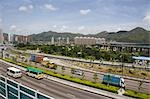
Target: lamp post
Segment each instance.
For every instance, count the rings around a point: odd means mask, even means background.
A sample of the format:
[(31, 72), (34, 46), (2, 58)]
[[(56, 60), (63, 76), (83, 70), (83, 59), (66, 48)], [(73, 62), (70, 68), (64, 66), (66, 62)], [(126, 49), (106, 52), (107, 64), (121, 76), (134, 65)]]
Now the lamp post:
[(3, 58), (4, 54), (3, 56), (4, 52), (3, 54), (4, 51), (4, 48), (2, 48), (2, 50), (1, 55), (2, 53), (1, 58)]
[(123, 55), (120, 55), (121, 61), (122, 73), (122, 77), (123, 75), (123, 59), (124, 59)]

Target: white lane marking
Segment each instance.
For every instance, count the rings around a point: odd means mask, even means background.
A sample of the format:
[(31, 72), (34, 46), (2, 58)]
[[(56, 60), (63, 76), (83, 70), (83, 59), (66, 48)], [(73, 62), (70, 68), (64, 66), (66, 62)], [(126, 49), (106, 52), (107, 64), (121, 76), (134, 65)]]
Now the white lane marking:
[(69, 96), (70, 99), (78, 99), (75, 95), (68, 93), (65, 95)]

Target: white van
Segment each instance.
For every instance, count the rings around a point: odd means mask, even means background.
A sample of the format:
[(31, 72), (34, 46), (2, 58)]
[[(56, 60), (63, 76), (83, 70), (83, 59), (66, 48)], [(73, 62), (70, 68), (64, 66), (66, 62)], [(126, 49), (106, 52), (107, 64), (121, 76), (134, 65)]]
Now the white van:
[(22, 76), (21, 70), (14, 67), (10, 67), (8, 68), (7, 69), (7, 75), (11, 76), (15, 78), (18, 78)]
[(76, 69), (71, 71), (73, 75), (74, 74), (82, 76), (84, 73), (82, 70)]

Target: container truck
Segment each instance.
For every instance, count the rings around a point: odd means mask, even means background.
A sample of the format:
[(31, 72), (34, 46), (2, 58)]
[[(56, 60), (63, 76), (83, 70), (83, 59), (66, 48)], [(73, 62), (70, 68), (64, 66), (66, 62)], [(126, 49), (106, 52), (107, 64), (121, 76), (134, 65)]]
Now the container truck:
[(104, 74), (103, 79), (103, 83), (117, 86), (125, 88), (125, 82), (123, 78), (121, 76), (112, 74)]
[(36, 62), (41, 63), (43, 60), (44, 56), (42, 55), (37, 55), (36, 58)]
[(36, 55), (32, 54), (31, 55), (30, 61), (31, 61), (35, 62), (36, 60)]

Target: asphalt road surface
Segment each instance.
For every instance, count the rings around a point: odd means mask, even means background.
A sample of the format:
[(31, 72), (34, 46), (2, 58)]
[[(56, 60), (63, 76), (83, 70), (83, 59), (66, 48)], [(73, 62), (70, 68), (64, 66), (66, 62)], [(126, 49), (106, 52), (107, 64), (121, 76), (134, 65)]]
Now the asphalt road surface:
[(1, 74), (10, 78), (18, 82), (22, 83), (22, 84), (34, 89), (38, 90), (43, 93), (53, 97), (57, 99), (107, 99), (109, 98), (101, 95), (100, 95), (92, 93), (79, 89), (75, 88), (65, 85), (64, 85), (60, 83), (45, 79), (39, 80), (29, 77), (24, 74), (22, 78), (15, 79), (9, 76), (7, 76), (6, 72), (8, 67), (9, 67), (11, 66), (1, 62), (0, 65), (0, 72)]
[[(149, 86), (150, 86), (150, 83), (148, 82), (144, 82), (141, 86), (140, 90), (138, 89), (140, 84), (140, 82), (136, 80), (133, 80), (125, 78), (126, 89), (128, 89), (136, 91), (145, 93), (149, 93), (150, 95), (150, 87), (146, 87)], [(94, 73), (93, 72), (85, 71), (84, 70), (84, 75), (85, 75), (84, 79), (87, 79), (91, 81), (94, 81), (93, 77)], [(70, 68), (65, 68), (64, 73), (64, 74), (71, 75), (75, 77), (82, 78), (82, 76), (76, 75), (71, 73), (70, 70), (71, 72)], [(98, 72), (98, 77), (97, 82), (102, 82), (103, 78), (103, 74), (99, 73)], [(57, 70), (54, 71), (61, 74), (62, 72), (61, 66), (59, 67), (58, 65)], [(34, 65), (36, 63), (34, 63), (32, 62), (30, 63)], [(39, 64), (36, 64), (36, 66), (39, 66)]]

